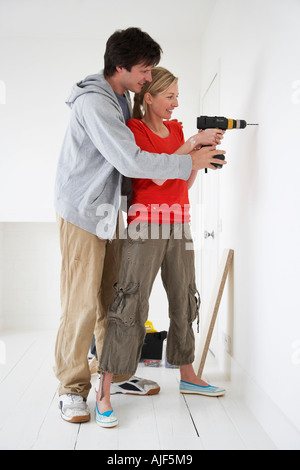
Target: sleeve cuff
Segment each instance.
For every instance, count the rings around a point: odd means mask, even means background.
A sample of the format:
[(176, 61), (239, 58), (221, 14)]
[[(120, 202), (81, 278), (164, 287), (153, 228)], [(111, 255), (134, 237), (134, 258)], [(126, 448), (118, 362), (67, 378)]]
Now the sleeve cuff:
[(190, 155), (181, 155), (179, 159), (179, 179), (188, 180), (191, 174), (192, 168), (192, 159)]

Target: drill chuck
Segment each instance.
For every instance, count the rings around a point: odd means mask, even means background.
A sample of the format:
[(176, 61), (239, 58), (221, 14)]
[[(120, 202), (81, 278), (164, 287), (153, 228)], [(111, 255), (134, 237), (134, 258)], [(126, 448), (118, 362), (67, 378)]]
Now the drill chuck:
[(215, 117), (205, 116), (201, 116), (197, 118), (197, 128), (200, 129), (211, 129), (218, 128), (224, 130), (236, 128), (237, 129), (242, 129), (246, 127), (248, 123), (244, 120), (240, 120), (228, 119), (224, 117), (214, 116)]

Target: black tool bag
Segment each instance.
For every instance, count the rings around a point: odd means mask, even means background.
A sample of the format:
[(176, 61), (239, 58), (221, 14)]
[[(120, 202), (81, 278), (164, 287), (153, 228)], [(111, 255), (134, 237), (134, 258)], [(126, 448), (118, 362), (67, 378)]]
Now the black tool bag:
[(157, 360), (162, 360), (162, 354), (163, 342), (167, 336), (167, 331), (162, 331), (158, 332), (147, 333), (145, 339), (141, 355), (141, 360), (146, 360), (150, 359)]

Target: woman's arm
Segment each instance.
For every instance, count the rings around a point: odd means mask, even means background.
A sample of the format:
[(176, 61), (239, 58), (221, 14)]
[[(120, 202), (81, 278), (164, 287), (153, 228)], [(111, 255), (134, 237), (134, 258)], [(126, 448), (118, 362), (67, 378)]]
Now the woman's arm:
[(193, 150), (198, 149), (202, 146), (215, 146), (220, 144), (223, 137), (224, 131), (220, 129), (207, 129), (205, 130), (199, 130), (197, 134), (191, 137), (176, 151), (174, 153), (178, 155), (183, 155), (189, 153)]

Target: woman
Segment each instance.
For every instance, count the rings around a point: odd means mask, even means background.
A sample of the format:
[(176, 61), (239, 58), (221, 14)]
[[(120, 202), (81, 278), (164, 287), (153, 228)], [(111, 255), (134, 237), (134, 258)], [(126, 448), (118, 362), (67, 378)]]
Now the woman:
[[(118, 283), (114, 286), (116, 293), (108, 313), (108, 323), (100, 365), (102, 373), (96, 406), (96, 420), (99, 425), (105, 427), (115, 426), (118, 422), (110, 404), (110, 384), (113, 373), (126, 374), (135, 374), (145, 336), (145, 325), (148, 313), (148, 301), (153, 283), (160, 267), (163, 284), (168, 295), (170, 324), (167, 343), (167, 359), (169, 363), (180, 367), (180, 392), (214, 396), (224, 395), (225, 390), (210, 386), (195, 374), (193, 367), (195, 344), (192, 322), (197, 318), (200, 301), (195, 282), (194, 253), (191, 247), (190, 223), (188, 190), (194, 182), (197, 172), (193, 170), (189, 180), (158, 180), (132, 179), (133, 193), (131, 205), (128, 211), (128, 237), (124, 242), (121, 266)], [(134, 134), (137, 145), (143, 150), (159, 153), (175, 154), (185, 154), (202, 145), (218, 145), (223, 137), (224, 131), (212, 129), (200, 132), (185, 142), (181, 125), (177, 122), (170, 121), (173, 111), (178, 105), (178, 79), (165, 69), (159, 67), (152, 69), (152, 82), (145, 85), (141, 93), (135, 96), (134, 119), (130, 119), (127, 124)]]

